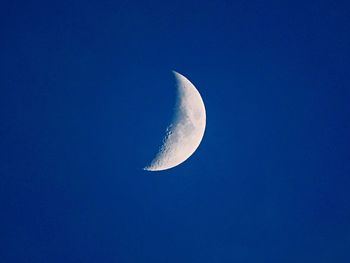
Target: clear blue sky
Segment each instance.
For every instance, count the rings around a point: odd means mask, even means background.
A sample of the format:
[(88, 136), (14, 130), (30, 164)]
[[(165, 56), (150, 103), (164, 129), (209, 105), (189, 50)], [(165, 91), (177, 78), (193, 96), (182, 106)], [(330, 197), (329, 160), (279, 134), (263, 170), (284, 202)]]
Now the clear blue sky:
[[(350, 263), (350, 80), (350, 6), (344, 1), (108, 1), (17, 1), (3, 0), (0, 5), (0, 223), (0, 262), (103, 262), (132, 263), (144, 262), (293, 263)], [(171, 70), (175, 70), (189, 78), (201, 92), (207, 111), (207, 129), (201, 145), (191, 158), (176, 168), (157, 174), (143, 171), (156, 152), (171, 118), (175, 99), (174, 81)]]

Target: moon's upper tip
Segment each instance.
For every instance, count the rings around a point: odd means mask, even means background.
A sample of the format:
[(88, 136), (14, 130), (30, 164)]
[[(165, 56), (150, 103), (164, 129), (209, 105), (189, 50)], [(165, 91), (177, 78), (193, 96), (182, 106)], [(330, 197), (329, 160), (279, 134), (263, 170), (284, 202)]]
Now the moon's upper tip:
[(182, 81), (180, 80), (186, 79), (183, 75), (174, 70), (172, 70), (172, 72), (174, 75), (174, 76), (177, 81)]
[(182, 76), (180, 73), (174, 70), (172, 70), (172, 73), (176, 76)]

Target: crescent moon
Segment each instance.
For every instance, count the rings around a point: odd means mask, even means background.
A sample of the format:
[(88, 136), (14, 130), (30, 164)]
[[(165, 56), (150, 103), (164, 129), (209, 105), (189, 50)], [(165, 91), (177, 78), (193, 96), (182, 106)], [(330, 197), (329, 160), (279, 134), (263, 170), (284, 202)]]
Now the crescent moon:
[(161, 147), (158, 153), (149, 166), (145, 167), (144, 170), (151, 171), (160, 171), (172, 168), (182, 163), (186, 160), (196, 151), (202, 140), (205, 131), (206, 123), (206, 112), (204, 104), (200, 94), (193, 84), (185, 77), (177, 72), (173, 71), (177, 84), (177, 100), (173, 120), (168, 127)]

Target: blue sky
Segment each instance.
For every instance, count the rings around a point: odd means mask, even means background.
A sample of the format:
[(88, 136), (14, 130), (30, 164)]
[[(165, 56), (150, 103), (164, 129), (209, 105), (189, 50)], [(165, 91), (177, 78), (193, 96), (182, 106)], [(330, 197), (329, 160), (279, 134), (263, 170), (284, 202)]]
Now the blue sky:
[[(0, 256), (2, 262), (268, 262), (350, 262), (350, 256), (350, 142), (349, 103), (350, 31), (349, 4), (343, 1), (240, 1), (98, 1), (2, 1), (0, 10), (0, 89), (0, 174), (2, 182), (0, 186)], [(176, 91), (171, 70), (175, 70), (189, 78), (201, 93), (207, 110), (207, 127), (202, 143), (193, 156), (180, 166), (161, 173), (152, 173), (141, 170), (154, 157), (173, 112)]]

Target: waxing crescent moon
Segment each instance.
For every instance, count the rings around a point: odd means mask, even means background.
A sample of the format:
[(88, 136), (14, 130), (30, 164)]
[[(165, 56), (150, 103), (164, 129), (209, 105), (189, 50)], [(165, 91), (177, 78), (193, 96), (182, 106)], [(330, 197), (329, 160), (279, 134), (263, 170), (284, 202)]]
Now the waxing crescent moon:
[(161, 147), (158, 153), (149, 166), (145, 167), (144, 170), (151, 171), (160, 171), (172, 168), (182, 163), (190, 157), (196, 150), (200, 144), (204, 134), (206, 123), (206, 113), (204, 104), (200, 94), (193, 84), (185, 77), (177, 72), (173, 71), (177, 84), (177, 100), (173, 120), (168, 127)]

